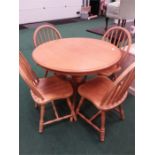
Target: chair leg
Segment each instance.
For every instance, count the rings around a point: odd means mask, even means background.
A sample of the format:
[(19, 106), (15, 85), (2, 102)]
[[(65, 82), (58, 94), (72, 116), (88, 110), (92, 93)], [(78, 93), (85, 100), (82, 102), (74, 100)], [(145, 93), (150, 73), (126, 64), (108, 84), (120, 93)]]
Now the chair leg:
[(105, 31), (108, 29), (108, 24), (109, 18), (107, 16), (105, 19), (106, 22)]
[(100, 135), (100, 141), (103, 142), (105, 137), (105, 124), (106, 114), (103, 110), (101, 113), (101, 122)]
[(39, 128), (39, 133), (42, 133), (43, 132), (43, 128), (44, 124), (42, 123), (44, 123), (44, 119), (45, 109), (45, 105), (41, 105), (40, 110), (40, 115)]
[(124, 120), (125, 119), (125, 115), (124, 110), (121, 104), (118, 108), (119, 108), (119, 111), (121, 120)]
[(124, 27), (125, 27), (126, 23), (126, 20), (124, 19), (123, 18), (121, 26)]
[(73, 117), (70, 118), (71, 123), (72, 122), (74, 118), (75, 121), (77, 121), (76, 115), (74, 111), (74, 108), (69, 98), (67, 98), (67, 102), (70, 109), (71, 113)]
[(81, 106), (82, 105), (84, 101), (84, 97), (81, 97), (80, 101), (76, 109), (76, 113), (77, 115), (79, 111)]
[(124, 28), (126, 24), (126, 18), (124, 21)]
[(59, 117), (58, 113), (56, 109), (56, 107), (54, 101), (51, 101), (52, 108), (54, 112), (56, 118), (58, 119)]
[(121, 21), (121, 26), (123, 27), (124, 20)]
[(122, 20), (118, 19), (118, 26), (120, 26), (121, 21)]
[(47, 71), (46, 69), (44, 77), (47, 77), (48, 73), (48, 69)]

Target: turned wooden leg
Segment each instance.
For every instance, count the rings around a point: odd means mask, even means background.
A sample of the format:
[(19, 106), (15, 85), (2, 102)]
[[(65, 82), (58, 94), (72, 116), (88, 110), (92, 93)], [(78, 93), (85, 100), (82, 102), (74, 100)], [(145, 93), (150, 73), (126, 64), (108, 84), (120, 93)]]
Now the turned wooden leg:
[(118, 26), (120, 26), (121, 21), (122, 20), (118, 19)]
[(71, 113), (73, 117), (72, 116), (70, 119), (71, 123), (73, 120), (74, 117), (74, 120), (77, 121), (76, 114), (75, 116), (74, 108), (69, 98), (67, 98), (67, 102), (70, 109)]
[(124, 21), (124, 28), (126, 25), (126, 18)]
[(44, 117), (45, 109), (45, 105), (41, 105), (40, 111), (40, 115), (39, 128), (39, 132), (42, 133), (43, 132), (43, 128), (44, 124), (43, 126), (44, 121)]
[(123, 27), (124, 20), (121, 21), (121, 26)]
[(125, 27), (126, 23), (126, 19), (123, 19), (122, 21), (122, 25), (120, 26)]
[(125, 119), (125, 115), (122, 105), (121, 105), (117, 108), (119, 108), (119, 111), (121, 120), (124, 120)]
[(48, 69), (47, 71), (46, 69), (44, 77), (47, 77), (48, 73)]
[(105, 19), (106, 22), (105, 31), (108, 29), (108, 24), (109, 18), (107, 16)]
[(81, 106), (82, 105), (84, 101), (84, 97), (81, 97), (80, 101), (76, 109), (76, 113), (77, 115), (79, 111)]
[(52, 108), (54, 112), (56, 118), (58, 119), (59, 117), (58, 113), (56, 109), (56, 107), (54, 101), (51, 101)]
[(101, 122), (100, 135), (100, 141), (103, 142), (104, 141), (105, 133), (105, 124), (106, 114), (103, 110), (101, 113)]

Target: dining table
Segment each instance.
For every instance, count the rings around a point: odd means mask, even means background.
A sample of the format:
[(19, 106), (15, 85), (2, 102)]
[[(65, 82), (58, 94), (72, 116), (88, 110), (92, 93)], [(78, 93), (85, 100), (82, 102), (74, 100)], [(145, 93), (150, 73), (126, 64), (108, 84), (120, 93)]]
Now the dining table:
[(97, 74), (112, 67), (118, 63), (121, 58), (121, 52), (119, 48), (118, 48), (114, 45), (108, 42), (102, 40), (91, 38), (65, 38), (61, 39), (49, 41), (40, 45), (33, 50), (32, 55), (33, 60), (40, 66), (45, 69), (52, 71), (58, 74), (69, 75), (70, 75), (75, 85), (80, 81), (82, 76), (83, 77), (89, 75)]

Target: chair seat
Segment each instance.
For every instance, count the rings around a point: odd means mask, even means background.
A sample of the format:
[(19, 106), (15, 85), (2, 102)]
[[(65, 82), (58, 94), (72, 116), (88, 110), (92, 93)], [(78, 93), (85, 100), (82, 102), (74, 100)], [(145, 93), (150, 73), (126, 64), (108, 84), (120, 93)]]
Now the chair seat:
[(114, 87), (114, 85), (113, 81), (112, 81), (106, 77), (97, 77), (97, 78), (87, 81), (85, 84), (81, 85), (78, 89), (79, 94), (85, 98), (89, 100), (100, 110), (106, 110), (104, 111), (112, 109), (122, 103), (123, 99), (124, 101), (127, 96), (127, 93), (125, 93), (125, 95), (115, 104), (111, 104), (107, 105), (103, 104), (101, 107), (101, 101), (102, 103), (103, 99), (107, 93), (108, 91), (109, 90)]
[(113, 66), (110, 68), (103, 71), (98, 74), (99, 75), (104, 76), (108, 76), (112, 75), (112, 74), (117, 72), (121, 70), (121, 66), (116, 65), (114, 66)]
[(42, 100), (35, 95), (31, 90), (31, 93), (32, 97), (37, 103), (42, 104), (49, 102), (52, 100), (61, 99), (69, 97), (73, 94), (73, 90), (71, 84), (67, 81), (62, 79), (55, 76), (54, 77), (44, 78), (40, 78), (37, 87), (39, 91), (43, 97), (44, 99)]
[(109, 17), (114, 18), (118, 18), (119, 11), (120, 3), (120, 2), (111, 2), (113, 3), (109, 3), (107, 6), (106, 16)]

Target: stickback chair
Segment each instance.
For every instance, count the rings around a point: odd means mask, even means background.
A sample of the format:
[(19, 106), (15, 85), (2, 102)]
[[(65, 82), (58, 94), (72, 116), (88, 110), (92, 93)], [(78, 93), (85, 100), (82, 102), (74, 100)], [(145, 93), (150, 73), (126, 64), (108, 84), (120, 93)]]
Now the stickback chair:
[[(73, 117), (76, 121), (76, 118), (70, 98), (73, 93), (73, 90), (69, 82), (61, 79), (61, 78), (54, 76), (55, 77), (43, 78), (38, 78), (35, 73), (32, 69), (30, 65), (24, 56), (20, 51), (19, 54), (19, 71), (21, 76), (30, 89), (30, 92), (33, 99), (37, 104), (40, 108), (40, 112), (39, 131), (40, 133), (43, 132), (43, 127), (48, 124), (54, 123), (55, 122), (60, 121), (64, 119), (70, 118), (71, 122), (73, 119)], [(64, 116), (59, 117), (58, 113), (55, 106), (54, 101), (59, 99), (66, 99), (71, 113)], [(52, 120), (44, 121), (45, 109), (45, 105), (49, 103), (51, 102), (56, 118)]]
[(107, 30), (102, 38), (102, 40), (109, 42), (113, 44), (118, 47), (121, 51), (122, 55), (121, 59), (118, 64), (115, 65), (110, 68), (107, 69), (102, 72), (99, 73), (99, 75), (110, 76), (115, 73), (121, 70), (121, 64), (125, 62), (129, 52), (131, 46), (132, 40), (131, 36), (128, 30), (119, 26), (115, 26), (113, 27), (112, 27)]
[[(49, 24), (44, 24), (46, 25), (42, 25), (38, 27), (37, 27), (34, 33), (33, 38), (34, 46), (36, 47), (43, 43), (53, 40), (61, 39), (62, 38), (60, 33), (53, 25)], [(48, 70), (46, 70), (45, 72), (45, 76), (46, 78), (48, 74)]]
[[(78, 91), (81, 96), (81, 97), (80, 101), (76, 110), (76, 114), (78, 115), (94, 128), (100, 133), (100, 141), (104, 141), (105, 133), (105, 126), (106, 112), (113, 109), (119, 112), (121, 119), (125, 118), (124, 112), (122, 107), (122, 103), (124, 102), (127, 97), (128, 91), (128, 89), (132, 82), (134, 78), (135, 74), (135, 63), (133, 63), (125, 69), (119, 76), (115, 81), (111, 81), (109, 78), (105, 77), (98, 77), (94, 79), (89, 80), (89, 81), (82, 85), (78, 88)], [(94, 115), (90, 118), (88, 118), (85, 116), (80, 112), (80, 108), (84, 102), (85, 99), (90, 100), (99, 111)], [(101, 126), (99, 127), (92, 122), (100, 115), (101, 117)]]

